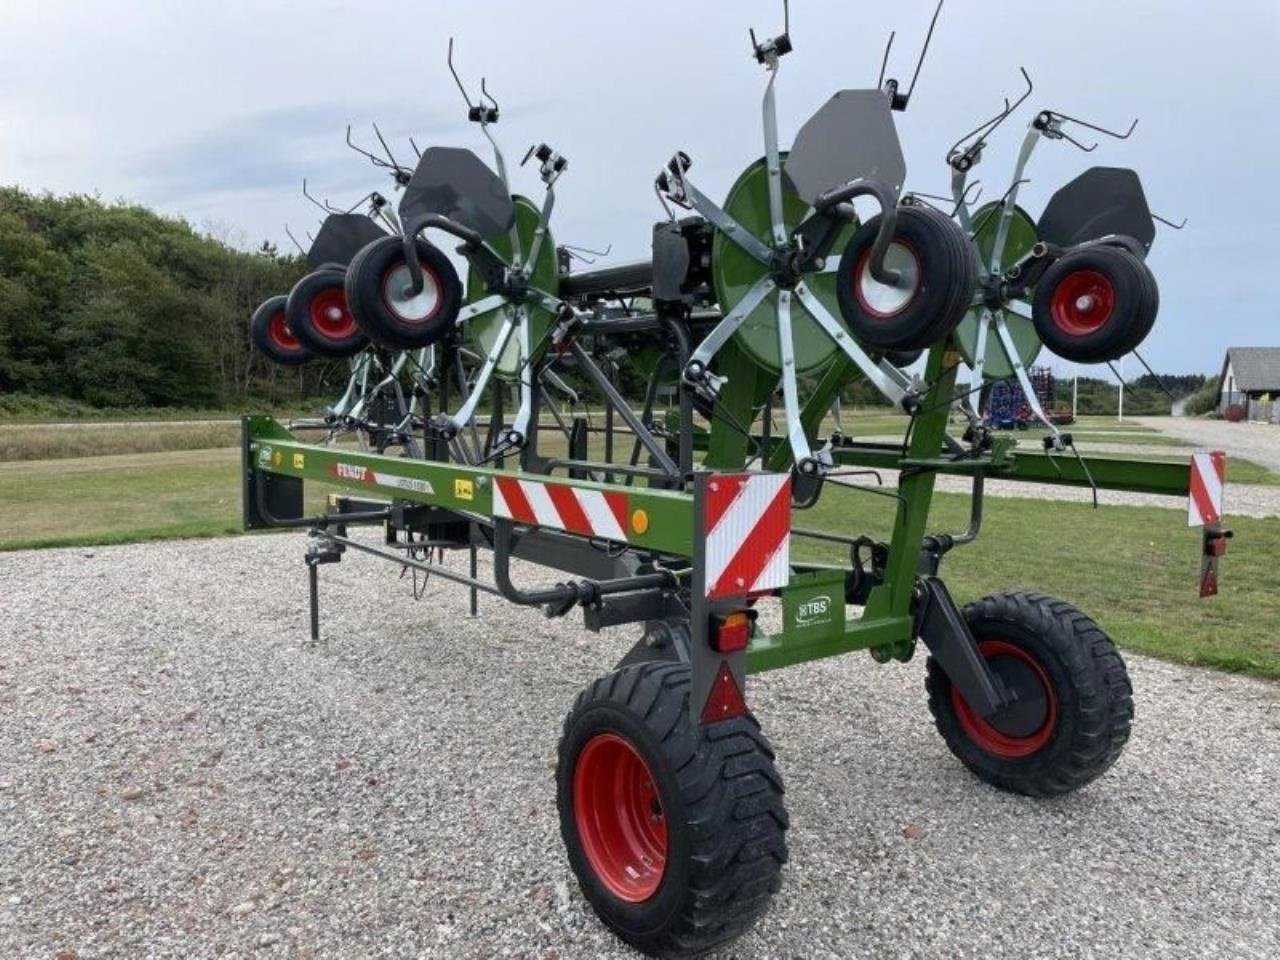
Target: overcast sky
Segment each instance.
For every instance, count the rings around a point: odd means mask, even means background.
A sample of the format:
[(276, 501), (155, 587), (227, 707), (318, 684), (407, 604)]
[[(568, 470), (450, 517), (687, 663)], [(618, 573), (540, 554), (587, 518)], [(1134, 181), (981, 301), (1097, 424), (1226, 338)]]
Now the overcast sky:
[[(570, 159), (552, 225), (557, 241), (612, 248), (611, 261), (645, 256), (652, 224), (662, 214), (650, 188), (654, 174), (677, 147), (691, 154), (695, 183), (720, 198), (743, 167), (761, 152), (759, 109), (764, 73), (749, 54), (746, 27), (770, 37), (782, 28), (779, 0), (594, 0), (427, 2), (420, 0), (220, 0), (0, 0), (0, 183), (137, 201), (225, 232), (249, 246), (315, 225), (314, 211), (299, 194), (303, 175), (334, 202), (352, 203), (370, 189), (390, 187), (343, 145), (344, 125), (379, 122), (406, 159), (410, 133), (419, 143), (470, 146), (489, 159), (478, 129), (470, 125), (444, 65), (447, 37), (455, 36), (457, 66), (472, 85), (485, 74), (504, 111), (496, 131), (513, 165), (532, 142), (547, 141)], [(942, 193), (948, 181), (946, 147), (1019, 88), (1018, 66), (1027, 66), (1037, 86), (1030, 102), (996, 135), (978, 172), (989, 197), (1002, 193), (1033, 108), (1047, 107), (1116, 127), (1142, 118), (1131, 141), (1103, 143), (1090, 157), (1062, 143), (1043, 143), (1033, 159), (1022, 201), (1035, 217), (1054, 189), (1092, 164), (1132, 166), (1141, 173), (1153, 211), (1190, 222), (1181, 234), (1161, 227), (1150, 261), (1161, 285), (1161, 317), (1144, 353), (1161, 371), (1212, 371), (1226, 345), (1280, 345), (1280, 184), (1276, 177), (1280, 98), (1280, 3), (1275, 0), (948, 0), (909, 112), (898, 116), (911, 188)], [(783, 145), (836, 89), (874, 85), (888, 31), (899, 31), (889, 73), (907, 79), (935, 1), (792, 0), (794, 54), (784, 60), (777, 91)], [(536, 174), (530, 169), (515, 173), (516, 189), (537, 192)]]

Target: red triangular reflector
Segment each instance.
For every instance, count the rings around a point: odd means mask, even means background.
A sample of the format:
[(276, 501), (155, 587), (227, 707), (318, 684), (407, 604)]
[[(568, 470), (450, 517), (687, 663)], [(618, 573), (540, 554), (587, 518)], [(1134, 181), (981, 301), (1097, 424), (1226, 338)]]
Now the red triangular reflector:
[(1200, 591), (1200, 597), (1204, 598), (1217, 595), (1219, 591), (1217, 575), (1211, 566), (1210, 567), (1205, 570), (1201, 580)]
[(722, 662), (701, 714), (701, 724), (706, 725), (741, 716), (747, 712), (745, 699), (735, 679), (727, 661)]

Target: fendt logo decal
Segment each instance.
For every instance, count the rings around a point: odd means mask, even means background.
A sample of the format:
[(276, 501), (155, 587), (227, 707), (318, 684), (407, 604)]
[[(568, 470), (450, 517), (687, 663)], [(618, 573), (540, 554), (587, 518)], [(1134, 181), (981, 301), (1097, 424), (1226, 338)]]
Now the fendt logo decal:
[(832, 622), (832, 597), (824, 595), (812, 598), (798, 605), (796, 610), (795, 621), (797, 627), (805, 627)]
[(373, 472), (366, 467), (339, 462), (331, 465), (330, 473), (338, 479), (353, 481), (361, 483), (374, 483)]
[(341, 481), (394, 488), (429, 495), (434, 493), (432, 485), (426, 480), (379, 472), (364, 466), (339, 462), (330, 465), (328, 471), (330, 475)]

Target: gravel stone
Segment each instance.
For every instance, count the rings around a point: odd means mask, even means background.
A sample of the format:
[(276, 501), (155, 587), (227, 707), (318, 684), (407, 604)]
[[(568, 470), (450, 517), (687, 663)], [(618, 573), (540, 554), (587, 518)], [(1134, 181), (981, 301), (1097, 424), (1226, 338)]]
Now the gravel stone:
[[(578, 689), (616, 662), (637, 634), (634, 628), (589, 635), (574, 616), (555, 621), (483, 596), (479, 619), (468, 618), (463, 589), (436, 581), (417, 604), (390, 565), (357, 555), (321, 569), (324, 642), (307, 644), (304, 538), (291, 534), (117, 547), (0, 554), (0, 957), (231, 957), (630, 958), (589, 912), (568, 870), (558, 834), (552, 771), (560, 723)], [(1130, 656), (1138, 713), (1129, 749), (1109, 775), (1075, 795), (1045, 803), (1002, 794), (977, 782), (947, 752), (926, 714), (922, 661), (882, 667), (857, 654), (753, 678), (748, 695), (776, 749), (788, 792), (791, 859), (772, 913), (720, 958), (1278, 957), (1280, 942), (1280, 687)], [(517, 583), (547, 581), (536, 569), (516, 567)], [(125, 790), (146, 787), (143, 802), (119, 803)], [(60, 744), (50, 755), (31, 749), (42, 738)]]

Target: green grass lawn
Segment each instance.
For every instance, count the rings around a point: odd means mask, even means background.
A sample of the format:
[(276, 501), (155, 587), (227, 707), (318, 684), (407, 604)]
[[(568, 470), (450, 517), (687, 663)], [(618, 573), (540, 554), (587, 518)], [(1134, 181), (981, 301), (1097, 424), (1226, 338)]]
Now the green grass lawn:
[[(1280, 678), (1280, 568), (1273, 559), (1280, 554), (1280, 519), (1229, 518), (1236, 535), (1223, 562), (1222, 594), (1213, 599), (1198, 599), (1200, 531), (1188, 528), (1183, 510), (1108, 506), (1096, 511), (1085, 504), (991, 497), (981, 535), (974, 544), (957, 548), (943, 562), (943, 577), (962, 603), (992, 592), (1033, 588), (1064, 598), (1096, 618), (1121, 646), (1171, 660)], [(853, 491), (828, 491), (815, 509), (795, 515), (795, 526), (827, 530), (856, 529), (887, 538), (891, 513), (878, 497)], [(959, 532), (968, 524), (969, 499), (965, 495), (937, 495), (930, 529)], [(833, 545), (798, 539), (792, 541), (799, 556), (831, 562), (845, 560), (845, 553)]]

